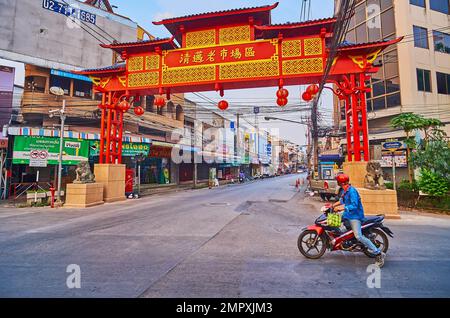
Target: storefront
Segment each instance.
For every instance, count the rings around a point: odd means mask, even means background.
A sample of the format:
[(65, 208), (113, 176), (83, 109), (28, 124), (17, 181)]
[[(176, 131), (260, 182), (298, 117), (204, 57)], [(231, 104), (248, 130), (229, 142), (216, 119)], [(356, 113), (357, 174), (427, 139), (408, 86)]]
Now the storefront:
[[(26, 184), (39, 183), (50, 186), (50, 184), (55, 185), (57, 178), (57, 170), (60, 146), (60, 138), (56, 137), (34, 136), (20, 136), (14, 136), (12, 160), (13, 167), (11, 175), (11, 186), (16, 188)], [(76, 165), (81, 161), (87, 161), (89, 157), (89, 141), (77, 138), (64, 138), (62, 161), (62, 184), (64, 188), (66, 183), (71, 183), (75, 178), (75, 173)]]
[(173, 146), (172, 144), (160, 142), (153, 142), (150, 148), (149, 156), (142, 161), (141, 166), (141, 184), (167, 184), (171, 183), (171, 154)]

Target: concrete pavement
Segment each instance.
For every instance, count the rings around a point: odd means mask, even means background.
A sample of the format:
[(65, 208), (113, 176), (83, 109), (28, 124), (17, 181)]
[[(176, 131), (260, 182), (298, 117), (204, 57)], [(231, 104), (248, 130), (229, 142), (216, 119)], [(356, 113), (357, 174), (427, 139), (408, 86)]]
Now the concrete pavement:
[[(385, 223), (397, 234), (391, 243), (387, 264), (382, 271), (381, 289), (369, 289), (366, 284), (367, 275), (366, 268), (372, 261), (362, 254), (337, 252), (327, 254), (320, 260), (306, 260), (297, 250), (296, 241), (301, 228), (314, 221), (321, 203), (296, 192), (293, 186), (296, 176), (286, 176), (240, 185), (187, 191), (154, 196), (82, 210), (70, 209), (30, 209), (0, 210), (0, 296), (5, 297), (302, 297), (394, 297), (434, 296), (447, 298), (450, 294), (450, 248), (447, 243), (450, 236), (450, 219), (416, 215), (403, 215), (402, 220), (390, 220)], [(66, 285), (68, 264), (78, 264), (81, 270), (81, 289), (69, 289)]]

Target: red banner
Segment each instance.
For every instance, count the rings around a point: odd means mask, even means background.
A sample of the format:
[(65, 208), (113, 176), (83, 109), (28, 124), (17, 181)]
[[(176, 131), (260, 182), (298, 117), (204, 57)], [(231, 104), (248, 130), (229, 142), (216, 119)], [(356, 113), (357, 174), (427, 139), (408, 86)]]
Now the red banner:
[(247, 61), (269, 59), (277, 53), (277, 47), (269, 41), (256, 41), (241, 44), (217, 46), (203, 48), (185, 49), (170, 51), (168, 53), (164, 58), (164, 64), (169, 67), (197, 66), (202, 65), (228, 63), (233, 63), (243, 61)]

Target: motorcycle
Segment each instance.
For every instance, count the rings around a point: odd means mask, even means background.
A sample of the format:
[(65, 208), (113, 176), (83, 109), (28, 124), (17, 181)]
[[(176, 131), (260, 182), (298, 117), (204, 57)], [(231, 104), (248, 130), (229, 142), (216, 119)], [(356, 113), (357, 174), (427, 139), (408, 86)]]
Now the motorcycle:
[[(328, 226), (327, 221), (327, 217), (329, 213), (333, 213), (333, 208), (330, 203), (321, 208), (322, 215), (315, 220), (315, 224), (304, 228), (298, 238), (297, 246), (301, 254), (307, 258), (312, 259), (318, 259), (323, 256), (327, 248), (331, 251), (335, 251), (339, 250), (355, 252), (362, 252), (367, 256), (371, 258), (377, 257), (367, 249), (365, 245), (361, 243), (354, 237), (354, 233), (348, 225), (345, 226), (346, 230), (342, 232), (340, 228)], [(383, 225), (384, 215), (378, 215), (376, 216), (366, 217), (362, 225), (362, 234), (368, 238), (379, 248), (386, 254), (389, 247), (389, 241), (387, 236), (393, 237), (393, 232), (387, 227)]]

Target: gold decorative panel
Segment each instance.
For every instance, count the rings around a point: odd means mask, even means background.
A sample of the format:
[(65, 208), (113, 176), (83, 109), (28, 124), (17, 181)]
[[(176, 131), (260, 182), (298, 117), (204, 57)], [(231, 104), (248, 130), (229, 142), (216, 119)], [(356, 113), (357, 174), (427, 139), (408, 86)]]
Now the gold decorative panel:
[(243, 42), (249, 41), (251, 40), (250, 31), (250, 27), (251, 26), (247, 25), (245, 26), (231, 27), (227, 28), (223, 28), (219, 30), (219, 43), (221, 44), (225, 44)]
[(282, 44), (282, 56), (285, 57), (296, 57), (301, 56), (301, 40), (292, 40), (288, 41), (283, 41)]
[(308, 39), (304, 39), (304, 52), (306, 56), (313, 55), (318, 55), (322, 54), (322, 39), (320, 38), (310, 38)]
[(254, 62), (246, 62), (235, 64), (228, 64), (220, 65), (220, 70), (219, 76), (220, 80), (232, 79), (247, 78), (269, 77), (272, 76), (279, 76), (279, 61), (256, 61)]
[(160, 65), (160, 56), (158, 55), (149, 55), (151, 56), (146, 56), (146, 70), (158, 70)]
[(128, 71), (140, 71), (144, 70), (144, 57), (142, 56), (138, 56), (140, 57), (133, 57), (128, 60)]
[(309, 58), (307, 59), (299, 59), (283, 61), (283, 75), (293, 75), (300, 74), (317, 73), (321, 73), (323, 70), (323, 62), (322, 58)]
[(186, 35), (186, 46), (187, 48), (194, 47), (199, 47), (206, 46), (215, 45), (216, 34), (215, 29), (211, 29), (213, 30), (208, 30), (191, 32), (187, 32)]
[(191, 83), (201, 82), (208, 81), (214, 81), (216, 74), (214, 65), (209, 65), (205, 66), (186, 67), (167, 69), (163, 70), (162, 79), (163, 84)]
[(128, 86), (131, 87), (136, 87), (153, 86), (158, 85), (159, 77), (159, 72), (145, 72), (143, 73), (139, 73), (129, 74), (128, 77)]

